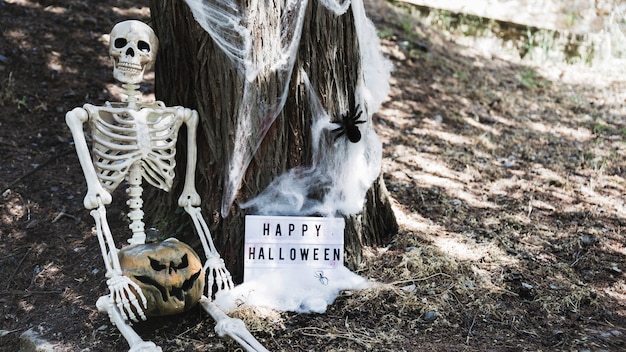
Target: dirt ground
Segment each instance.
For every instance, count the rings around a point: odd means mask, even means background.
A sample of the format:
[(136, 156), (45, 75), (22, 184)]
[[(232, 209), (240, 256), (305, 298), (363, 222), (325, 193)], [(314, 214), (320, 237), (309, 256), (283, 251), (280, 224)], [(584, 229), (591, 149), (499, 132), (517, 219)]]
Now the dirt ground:
[[(421, 23), (405, 9), (374, 1), (367, 3), (381, 35), (384, 52), (394, 64), (391, 95), (374, 119), (384, 146), (383, 173), (402, 229), (386, 248), (368, 248), (360, 274), (381, 284), (369, 290), (342, 293), (325, 314), (301, 314), (245, 309), (235, 312), (270, 351), (620, 351), (626, 349), (626, 239), (626, 94), (625, 66), (615, 65), (591, 67), (551, 63), (533, 64), (508, 54), (455, 44), (451, 35)], [(64, 118), (65, 112), (87, 102), (98, 105), (117, 98), (104, 38), (116, 22), (128, 18), (148, 19), (147, 1), (1, 0), (0, 9), (0, 266), (0, 350), (18, 350), (20, 334), (31, 328), (56, 344), (59, 351), (123, 351), (128, 345), (95, 306), (96, 298), (106, 293), (104, 270), (91, 217), (81, 204), (86, 188)], [(198, 308), (182, 315), (136, 324), (139, 333), (169, 351), (235, 351), (238, 345), (215, 336), (213, 321)], [(123, 218), (124, 206), (109, 210), (111, 216)]]

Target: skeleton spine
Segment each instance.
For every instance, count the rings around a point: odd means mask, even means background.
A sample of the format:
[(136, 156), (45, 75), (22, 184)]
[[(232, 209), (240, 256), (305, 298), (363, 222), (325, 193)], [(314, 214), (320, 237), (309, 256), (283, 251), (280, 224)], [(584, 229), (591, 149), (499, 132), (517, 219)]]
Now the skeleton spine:
[(128, 96), (124, 99), (128, 104), (128, 108), (133, 109), (137, 107), (136, 103), (140, 101), (137, 97), (140, 93), (138, 90), (140, 85), (127, 83), (122, 85), (122, 86), (125, 90), (125, 94)]
[(140, 162), (134, 162), (130, 168), (128, 178), (129, 187), (126, 191), (129, 198), (127, 201), (130, 211), (127, 215), (131, 221), (129, 227), (133, 233), (133, 236), (127, 241), (132, 244), (144, 244), (146, 236), (144, 230), (144, 225), (143, 218), (144, 212), (142, 211), (143, 201), (141, 197), (143, 190), (141, 186), (142, 178)]

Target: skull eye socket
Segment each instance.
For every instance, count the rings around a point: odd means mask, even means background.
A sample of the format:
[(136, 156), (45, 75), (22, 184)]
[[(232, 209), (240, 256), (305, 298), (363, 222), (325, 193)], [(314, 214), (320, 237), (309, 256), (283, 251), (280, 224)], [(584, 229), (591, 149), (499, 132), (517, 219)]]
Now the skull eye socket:
[(144, 41), (138, 41), (138, 42), (137, 46), (140, 51), (144, 53), (149, 53), (150, 51), (150, 44)]
[(150, 263), (151, 266), (153, 270), (158, 271), (160, 271), (166, 269), (166, 265), (160, 263), (159, 261), (149, 257)]
[(115, 48), (119, 48), (118, 49), (122, 48), (127, 45), (127, 40), (124, 38), (117, 38), (116, 40), (115, 38), (114, 44)]

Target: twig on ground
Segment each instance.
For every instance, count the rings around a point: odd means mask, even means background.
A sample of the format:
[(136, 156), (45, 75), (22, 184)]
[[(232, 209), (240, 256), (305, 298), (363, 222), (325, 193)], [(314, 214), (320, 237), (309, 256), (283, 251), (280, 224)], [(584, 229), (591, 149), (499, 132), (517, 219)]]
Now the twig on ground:
[[(355, 342), (356, 343), (367, 348), (371, 348), (370, 344), (378, 342), (375, 338), (363, 334), (351, 332), (343, 333), (335, 333), (329, 332), (325, 329), (314, 327), (304, 327), (306, 328), (295, 329), (294, 332), (300, 332), (302, 335), (314, 337), (319, 337), (331, 339), (340, 338)], [(322, 332), (320, 333), (312, 332), (308, 332), (310, 330)]]
[(56, 222), (61, 218), (65, 216), (66, 217), (73, 219), (77, 224), (80, 220), (80, 218), (62, 211), (58, 213), (58, 214), (51, 222), (51, 223), (55, 223)]
[(439, 272), (441, 273), (436, 273), (426, 277), (420, 278), (416, 278), (403, 280), (395, 281), (388, 284), (391, 285), (396, 285), (421, 281), (425, 281), (433, 278), (439, 276), (445, 276), (449, 278), (451, 278), (451, 276), (447, 274), (443, 273)]
[(4, 295), (23, 296), (28, 296), (36, 294), (38, 295), (53, 294), (59, 294), (62, 292), (58, 291), (32, 291), (12, 290), (3, 290), (5, 291), (0, 291), (0, 296)]
[(466, 338), (466, 345), (469, 345), (469, 341), (472, 334), (472, 331), (476, 321), (476, 313), (473, 318), (473, 320), (468, 330), (468, 332)]
[(8, 279), (7, 282), (6, 290), (8, 290), (10, 287), (13, 280), (13, 278), (19, 270), (21, 266), (30, 252), (32, 251), (32, 248), (28, 248), (28, 249), (21, 259), (20, 261), (11, 275)]
[(69, 149), (56, 155), (47, 160), (43, 163), (38, 165), (32, 170), (19, 177), (10, 183), (2, 190), (2, 194), (26, 178), (31, 176), (39, 171), (52, 162), (70, 153), (74, 152), (74, 149)]

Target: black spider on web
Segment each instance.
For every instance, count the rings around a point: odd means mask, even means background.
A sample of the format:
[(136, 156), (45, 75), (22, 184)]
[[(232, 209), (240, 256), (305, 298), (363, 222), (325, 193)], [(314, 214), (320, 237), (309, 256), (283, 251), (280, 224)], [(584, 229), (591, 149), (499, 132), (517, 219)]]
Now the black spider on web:
[(357, 125), (367, 122), (364, 120), (359, 120), (359, 119), (363, 112), (360, 108), (360, 104), (355, 105), (357, 106), (352, 106), (345, 114), (341, 115), (340, 119), (336, 121), (331, 122), (340, 126), (331, 131), (332, 133), (336, 133), (334, 140), (336, 140), (345, 134), (350, 142), (355, 143), (359, 142), (361, 138), (361, 133)]

